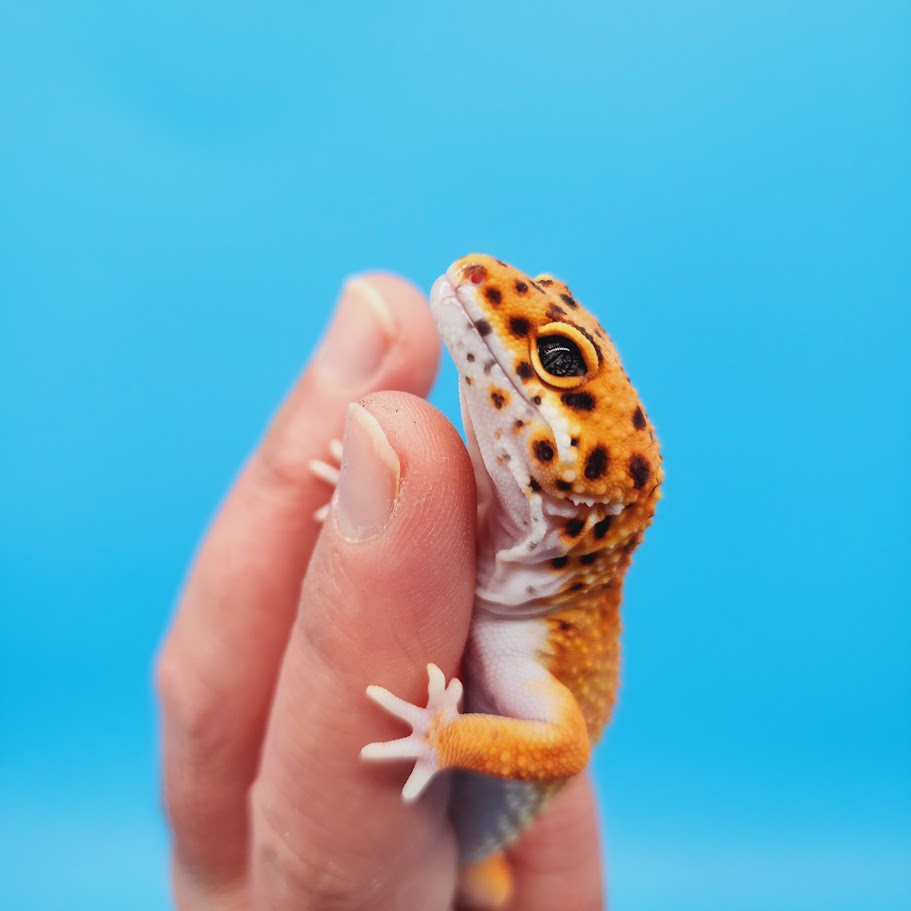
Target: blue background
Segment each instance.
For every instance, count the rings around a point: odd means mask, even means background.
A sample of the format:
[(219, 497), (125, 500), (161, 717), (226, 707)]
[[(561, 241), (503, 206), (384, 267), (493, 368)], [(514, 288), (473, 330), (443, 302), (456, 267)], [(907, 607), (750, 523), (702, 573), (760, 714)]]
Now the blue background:
[[(454, 257), (476, 249), (567, 279), (613, 334), (664, 441), (667, 495), (629, 581), (623, 705), (596, 762), (605, 812), (612, 904), (617, 911), (904, 908), (911, 897), (911, 625), (909, 613), (911, 186), (911, 7), (905, 2), (810, 0), (570, 3), (89, 3), (0, 0), (0, 692), (2, 703), (0, 905), (13, 910), (167, 908), (166, 837), (158, 811), (150, 663), (194, 547), (213, 508), (320, 334), (343, 276), (372, 267), (400, 271), (426, 288)], [(453, 368), (447, 363), (432, 400), (457, 421)]]

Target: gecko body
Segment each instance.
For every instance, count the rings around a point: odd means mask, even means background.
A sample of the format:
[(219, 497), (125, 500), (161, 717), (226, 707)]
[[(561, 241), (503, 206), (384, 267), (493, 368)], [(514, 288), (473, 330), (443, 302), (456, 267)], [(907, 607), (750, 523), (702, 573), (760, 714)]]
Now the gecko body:
[(402, 795), (415, 800), (438, 771), (455, 769), (452, 815), (459, 847), (464, 896), (484, 906), (503, 905), (509, 893), (509, 873), (502, 851), (524, 831), (559, 787), (582, 769), (613, 708), (618, 682), (621, 589), (631, 557), (654, 513), (663, 475), (655, 433), (612, 343), (598, 321), (577, 302), (566, 285), (546, 274), (533, 278), (490, 256), (473, 255), (457, 260), (433, 286), (430, 309), (459, 373), (462, 416), (478, 489), (478, 551), (475, 605), (464, 661), (464, 706), (460, 707), (463, 685), (431, 665), (428, 706), (415, 706), (376, 686), (368, 688), (369, 697), (413, 727), (409, 737), (364, 747), (365, 759), (407, 759), (415, 763)]

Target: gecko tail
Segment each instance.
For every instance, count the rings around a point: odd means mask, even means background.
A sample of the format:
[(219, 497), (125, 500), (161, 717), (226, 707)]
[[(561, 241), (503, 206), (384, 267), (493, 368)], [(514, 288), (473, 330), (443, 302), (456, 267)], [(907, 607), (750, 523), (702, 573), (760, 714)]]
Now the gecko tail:
[(478, 911), (495, 911), (504, 907), (510, 899), (513, 889), (512, 872), (504, 853), (499, 851), (480, 860), (472, 862), (460, 868), (458, 886), (460, 901), (464, 907)]

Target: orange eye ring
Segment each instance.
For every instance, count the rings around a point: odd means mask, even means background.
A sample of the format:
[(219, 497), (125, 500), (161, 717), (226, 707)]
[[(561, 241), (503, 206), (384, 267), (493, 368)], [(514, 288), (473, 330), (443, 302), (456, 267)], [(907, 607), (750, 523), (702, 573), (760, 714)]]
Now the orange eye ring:
[(562, 389), (574, 388), (584, 383), (596, 368), (598, 363), (597, 354), (591, 341), (575, 327), (561, 322), (554, 322), (539, 328), (530, 343), (530, 357), (538, 379), (551, 386)]

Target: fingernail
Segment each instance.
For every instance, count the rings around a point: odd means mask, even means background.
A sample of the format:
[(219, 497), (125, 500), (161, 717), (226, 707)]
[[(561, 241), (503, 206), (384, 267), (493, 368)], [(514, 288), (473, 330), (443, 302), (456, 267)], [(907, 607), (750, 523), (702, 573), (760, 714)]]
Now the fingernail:
[(396, 333), (396, 327), (391, 312), (379, 291), (365, 278), (355, 277), (348, 280), (343, 287), (335, 315), (316, 357), (322, 368), (330, 372), (347, 384), (355, 385), (366, 382), (378, 368)]
[(356, 403), (348, 406), (339, 483), (337, 490), (336, 521), (338, 529), (345, 538), (354, 541), (364, 540), (378, 533), (386, 524), (394, 509), (399, 487), (400, 462), (377, 420), (362, 406)]

